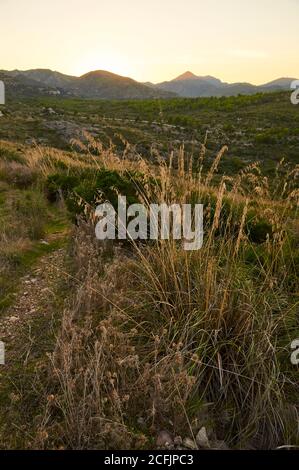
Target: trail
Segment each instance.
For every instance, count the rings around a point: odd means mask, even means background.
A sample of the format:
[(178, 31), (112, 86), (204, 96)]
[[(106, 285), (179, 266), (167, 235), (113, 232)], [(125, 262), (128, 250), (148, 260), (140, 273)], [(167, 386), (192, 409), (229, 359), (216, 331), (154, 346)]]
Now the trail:
[[(60, 248), (52, 253), (42, 256), (30, 272), (22, 278), (19, 284), (18, 292), (15, 294), (16, 300), (14, 304), (9, 308), (4, 317), (1, 318), (0, 329), (0, 338), (4, 341), (11, 341), (18, 336), (18, 332), (25, 324), (39, 316), (47, 314), (45, 306), (50, 297), (54, 295), (51, 286), (57, 277), (57, 272), (63, 265), (64, 249)], [(57, 267), (54, 270), (53, 266)]]
[(18, 282), (18, 287), (15, 301), (0, 319), (0, 340), (5, 344), (5, 364), (0, 366), (0, 449), (21, 448), (26, 448), (27, 437), (25, 429), (30, 431), (30, 411), (27, 402), (32, 392), (32, 385), (36, 379), (36, 368), (47, 360), (47, 354), (52, 351), (53, 347), (55, 325), (59, 322), (63, 309), (63, 288), (66, 278), (65, 273), (65, 248), (57, 248), (57, 249), (40, 257), (26, 274)]

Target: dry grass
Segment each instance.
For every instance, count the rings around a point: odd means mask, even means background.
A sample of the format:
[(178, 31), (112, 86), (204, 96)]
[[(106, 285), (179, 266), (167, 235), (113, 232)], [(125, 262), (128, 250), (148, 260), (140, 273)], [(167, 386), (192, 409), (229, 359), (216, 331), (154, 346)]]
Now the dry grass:
[[(284, 184), (283, 194), (271, 201), (269, 184), (255, 165), (240, 173), (227, 190), (228, 181), (224, 177), (215, 188), (214, 175), (225, 148), (216, 157), (208, 175), (194, 174), (191, 158), (186, 164), (184, 152), (180, 150), (175, 166), (172, 157), (168, 165), (161, 161), (154, 169), (142, 159), (137, 163), (148, 181), (140, 191), (140, 198), (146, 203), (152, 202), (183, 203), (212, 194), (215, 199), (215, 211), (208, 206), (205, 213), (211, 220), (203, 249), (187, 253), (177, 241), (162, 241), (146, 247), (134, 243), (129, 257), (122, 255), (119, 248), (98, 245), (93, 238), (92, 224), (80, 226), (75, 237), (75, 258), (77, 263), (75, 273), (76, 297), (64, 314), (63, 325), (52, 360), (54, 385), (53, 398), (47, 408), (48, 426), (59, 426), (58, 441), (71, 448), (121, 448), (151, 446), (151, 437), (165, 427), (174, 433), (193, 436), (199, 424), (212, 423), (213, 432), (232, 446), (266, 448), (296, 440), (296, 402), (287, 396), (293, 377), (283, 367), (281, 355), (286, 353), (283, 339), (291, 337), (291, 329), (297, 327), (295, 316), (296, 303), (287, 287), (289, 273), (285, 258), (285, 250), (289, 243), (285, 220), (296, 207), (292, 207), (294, 192), (288, 197)], [(266, 266), (256, 247), (249, 241), (244, 231), (245, 220), (250, 202), (258, 205), (258, 209), (276, 227), (273, 236), (266, 241), (263, 248), (268, 255)], [(230, 212), (222, 217), (224, 196), (244, 208), (238, 212), (237, 234), (232, 228), (232, 220), (236, 218), (233, 204)], [(111, 166), (126, 172), (125, 161), (109, 154)], [(246, 262), (248, 250), (252, 251), (257, 260), (254, 267)], [(60, 411), (59, 425), (53, 418), (53, 408)], [(152, 179), (159, 180), (160, 184), (152, 186)], [(107, 166), (108, 155), (104, 153), (103, 160)]]
[[(223, 439), (232, 447), (270, 448), (298, 443), (298, 388), (295, 377), (296, 371), (290, 366), (288, 346), (298, 331), (296, 312), (298, 308), (298, 265), (292, 252), (296, 239), (298, 193), (296, 186), (298, 168), (285, 172), (283, 184), (278, 170), (277, 182), (269, 182), (255, 164), (250, 166), (233, 179), (216, 175), (217, 167), (226, 149), (220, 151), (207, 174), (201, 172), (206, 147), (196, 161), (181, 150), (166, 162), (157, 157), (158, 165), (150, 165), (138, 156), (133, 162), (126, 154), (120, 157), (91, 140), (82, 147), (80, 154), (63, 154), (57, 151), (36, 149), (27, 155), (30, 167), (45, 174), (51, 173), (59, 160), (73, 168), (87, 165), (96, 168), (103, 166), (123, 172), (133, 168), (145, 175), (145, 183), (139, 192), (142, 202), (175, 203), (204, 202), (206, 223), (204, 246), (200, 251), (186, 252), (179, 242), (171, 240), (143, 245), (132, 242), (130, 248), (97, 242), (94, 237), (94, 219), (82, 221), (74, 233), (72, 248), (73, 267), (69, 274), (72, 288), (63, 316), (61, 329), (48, 367), (44, 411), (33, 445), (39, 448), (151, 448), (158, 432), (165, 428), (175, 435), (193, 437), (201, 425), (209, 427), (212, 438)], [(274, 229), (261, 245), (251, 241), (245, 229), (247, 214), (254, 209), (257, 218), (262, 216)]]

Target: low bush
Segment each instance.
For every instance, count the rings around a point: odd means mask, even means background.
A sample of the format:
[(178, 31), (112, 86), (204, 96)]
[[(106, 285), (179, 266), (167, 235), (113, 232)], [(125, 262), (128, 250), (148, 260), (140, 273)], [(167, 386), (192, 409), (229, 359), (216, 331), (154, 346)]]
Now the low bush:
[(19, 163), (13, 162), (7, 163), (3, 162), (0, 166), (0, 179), (9, 183), (17, 188), (22, 189), (30, 188), (37, 180), (38, 175), (36, 171), (32, 169), (25, 165)]
[(128, 204), (132, 204), (138, 201), (138, 193), (139, 191), (137, 181), (141, 180), (141, 176), (129, 172), (125, 174), (121, 174), (116, 171), (103, 169), (94, 172), (84, 171), (79, 175), (68, 175), (59, 173), (49, 176), (46, 181), (46, 191), (48, 199), (53, 202), (63, 195), (66, 202), (68, 209), (73, 216), (84, 213), (84, 204), (95, 204), (97, 200), (108, 201), (117, 209), (118, 195), (126, 196)]

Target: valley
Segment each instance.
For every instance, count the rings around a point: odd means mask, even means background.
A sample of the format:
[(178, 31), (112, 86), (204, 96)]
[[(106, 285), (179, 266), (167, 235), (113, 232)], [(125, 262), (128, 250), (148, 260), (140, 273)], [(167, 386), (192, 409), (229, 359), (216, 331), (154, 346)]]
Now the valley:
[(121, 153), (128, 143), (138, 153), (149, 159), (153, 159), (153, 152), (158, 151), (167, 159), (172, 150), (177, 152), (182, 143), (187, 153), (195, 159), (199, 156), (202, 142), (206, 141), (207, 156), (204, 165), (209, 165), (220, 146), (225, 145), (229, 146), (229, 153), (223, 159), (219, 168), (220, 173), (235, 174), (251, 163), (262, 163), (265, 174), (274, 177), (277, 164), (283, 158), (291, 164), (297, 162), (299, 150), (299, 107), (291, 104), (289, 91), (274, 93), (246, 96), (215, 98), (175, 98), (164, 100), (112, 100), (85, 100), (57, 97), (25, 98), (18, 100), (8, 98), (6, 106), (2, 108), (0, 131), (0, 138), (27, 144), (47, 145), (67, 150), (72, 150), (71, 140), (82, 139), (82, 133), (86, 132), (103, 143), (105, 147), (112, 145)]
[[(43, 89), (40, 94), (8, 96), (0, 118), (0, 339), (5, 344), (6, 362), (1, 367), (0, 396), (0, 449), (129, 449), (136, 450), (271, 449), (298, 445), (298, 387), (296, 362), (291, 362), (294, 341), (299, 337), (298, 314), (299, 231), (298, 216), (299, 107), (292, 104), (289, 91), (227, 97), (216, 97), (121, 100), (96, 100), (45, 94)], [(130, 204), (142, 203), (147, 209), (153, 204), (203, 204), (203, 241), (191, 251), (178, 239), (109, 240), (96, 238), (97, 205), (109, 201), (116, 210), (119, 195), (125, 196)]]

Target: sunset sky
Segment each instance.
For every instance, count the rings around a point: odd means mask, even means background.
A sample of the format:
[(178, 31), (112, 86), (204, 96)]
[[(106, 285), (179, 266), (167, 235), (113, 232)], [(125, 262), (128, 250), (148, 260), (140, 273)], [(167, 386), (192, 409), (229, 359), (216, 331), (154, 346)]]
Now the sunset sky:
[(249, 81), (257, 85), (282, 76), (299, 77), (299, 0), (133, 0), (0, 0), (1, 29), (0, 34), (0, 69), (10, 69), (48, 68), (75, 75), (80, 75), (92, 70), (103, 69), (139, 80), (157, 82), (171, 79), (187, 70), (200, 75), (213, 75), (225, 81)]

